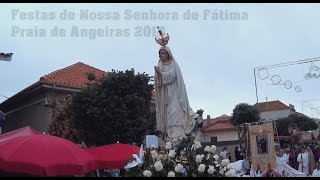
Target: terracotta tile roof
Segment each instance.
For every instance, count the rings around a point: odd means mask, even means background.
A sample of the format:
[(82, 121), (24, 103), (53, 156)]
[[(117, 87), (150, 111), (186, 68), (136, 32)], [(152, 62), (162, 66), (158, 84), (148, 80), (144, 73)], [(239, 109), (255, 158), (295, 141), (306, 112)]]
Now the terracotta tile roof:
[(288, 106), (278, 100), (276, 101), (265, 102), (256, 104), (254, 105), (257, 106), (259, 112), (274, 111), (287, 109), (291, 109)]
[(49, 82), (54, 83), (61, 85), (70, 86), (78, 88), (82, 88), (86, 86), (86, 84), (90, 82), (88, 79), (87, 75), (88, 73), (92, 73), (95, 75), (96, 79), (97, 80), (101, 78), (105, 75), (107, 75), (107, 72), (98, 69), (80, 62), (74, 64), (64, 68), (60, 69), (41, 77), (40, 80), (41, 81)]
[(218, 131), (235, 130), (237, 129), (237, 127), (232, 125), (229, 120), (231, 117), (227, 115), (223, 115), (213, 119), (208, 120), (207, 122), (201, 130), (201, 131), (205, 132)]

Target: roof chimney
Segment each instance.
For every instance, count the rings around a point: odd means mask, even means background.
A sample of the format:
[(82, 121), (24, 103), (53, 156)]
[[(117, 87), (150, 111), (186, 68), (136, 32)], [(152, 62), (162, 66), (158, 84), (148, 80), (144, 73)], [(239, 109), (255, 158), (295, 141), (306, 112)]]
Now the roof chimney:
[(210, 119), (210, 115), (207, 115), (207, 119)]
[(295, 111), (294, 105), (290, 104), (289, 103), (289, 107), (292, 111), (296, 112)]

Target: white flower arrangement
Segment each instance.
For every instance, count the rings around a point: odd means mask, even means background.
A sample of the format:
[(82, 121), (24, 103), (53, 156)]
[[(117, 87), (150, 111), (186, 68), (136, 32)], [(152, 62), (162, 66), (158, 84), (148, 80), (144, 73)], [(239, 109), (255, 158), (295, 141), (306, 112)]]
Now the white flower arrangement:
[(197, 155), (196, 157), (196, 161), (197, 163), (201, 163), (203, 158), (201, 155)]
[(219, 160), (219, 156), (216, 154), (212, 157), (217, 161)]
[(230, 160), (228, 159), (223, 159), (221, 162), (221, 166), (226, 167), (227, 167), (227, 166), (230, 162)]
[(192, 149), (196, 150), (202, 147), (201, 143), (199, 142), (201, 141), (194, 140), (193, 148)]
[(180, 173), (182, 173), (184, 168), (179, 162), (175, 167), (175, 172)]
[(169, 157), (173, 158), (177, 155), (176, 154), (175, 150), (169, 150)]
[(205, 170), (206, 166), (204, 164), (200, 164), (198, 168), (198, 172), (203, 173)]
[(205, 152), (209, 152), (210, 150), (210, 146), (206, 146), (204, 149)]
[(155, 161), (154, 167), (157, 172), (161, 171), (163, 168), (163, 163), (162, 165), (161, 161), (157, 161), (156, 163)]
[(216, 152), (217, 147), (215, 145), (211, 145), (210, 150), (209, 148), (209, 152), (213, 154), (214, 153)]
[(152, 176), (152, 172), (149, 170), (145, 170), (143, 173), (144, 176), (147, 177), (151, 177)]
[(209, 166), (209, 167), (207, 171), (209, 174), (213, 174), (215, 170), (214, 166), (210, 165)]
[(156, 150), (152, 150), (151, 153), (152, 158), (155, 159), (158, 157), (158, 152), (157, 154)]
[(171, 150), (172, 148), (172, 143), (170, 142), (166, 142), (165, 150), (166, 149), (167, 150)]
[(236, 171), (231, 168), (229, 159), (222, 160), (220, 165), (219, 163), (219, 157), (216, 153), (216, 146), (214, 145), (202, 147), (201, 143), (198, 141), (194, 141), (186, 146), (178, 148), (174, 144), (174, 142), (169, 143), (165, 143), (164, 147), (146, 149), (143, 161), (143, 164), (129, 169), (127, 169), (125, 176), (130, 177), (142, 176), (149, 177), (153, 176), (154, 177), (236, 177)]
[(233, 169), (229, 169), (231, 170), (228, 170), (225, 174), (226, 177), (236, 177), (236, 171)]
[(168, 177), (175, 177), (175, 173), (172, 171), (170, 171), (167, 176)]

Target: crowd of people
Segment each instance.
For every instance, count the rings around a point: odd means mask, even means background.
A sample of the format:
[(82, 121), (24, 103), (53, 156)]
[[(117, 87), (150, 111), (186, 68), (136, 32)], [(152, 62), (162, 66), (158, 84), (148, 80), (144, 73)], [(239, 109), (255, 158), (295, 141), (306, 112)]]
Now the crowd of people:
[[(293, 168), (301, 172), (306, 174), (307, 176), (316, 177), (320, 177), (320, 140), (319, 142), (305, 143), (295, 143), (297, 144), (284, 143), (281, 148), (277, 144), (275, 148), (276, 154), (280, 159), (280, 160), (287, 164)], [(236, 146), (234, 152), (235, 157), (235, 161), (231, 161), (231, 154), (225, 146), (220, 153), (221, 160), (228, 159), (232, 162), (243, 160), (241, 163), (241, 169), (239, 173), (249, 175), (253, 177), (272, 177), (285, 176), (279, 173), (272, 169), (270, 164), (268, 164), (268, 168), (266, 171), (262, 171), (258, 165), (256, 169), (251, 168), (251, 164), (248, 158), (244, 154), (238, 146)]]
[(289, 165), (293, 168), (308, 175), (309, 176), (315, 176), (320, 177), (319, 168), (318, 168), (320, 160), (320, 142), (315, 142), (311, 143), (301, 143), (293, 144), (291, 147), (289, 144), (282, 150), (279, 148), (276, 149), (276, 152), (277, 156), (281, 158), (281, 160)]

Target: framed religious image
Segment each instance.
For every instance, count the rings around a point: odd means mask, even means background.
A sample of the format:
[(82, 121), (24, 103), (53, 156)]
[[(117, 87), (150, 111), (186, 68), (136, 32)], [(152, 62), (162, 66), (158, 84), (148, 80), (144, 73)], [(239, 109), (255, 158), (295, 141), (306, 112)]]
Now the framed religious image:
[(266, 124), (258, 125), (253, 125), (249, 126), (249, 137), (250, 159), (254, 168), (256, 168), (258, 164), (260, 166), (261, 171), (266, 171), (268, 167), (266, 166), (269, 162), (274, 170), (276, 162), (274, 161), (276, 160), (274, 144), (274, 133), (272, 123), (264, 123)]
[(257, 147), (258, 154), (268, 154), (268, 136), (267, 134), (264, 134), (260, 135), (256, 135), (256, 139)]

